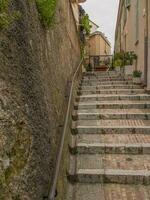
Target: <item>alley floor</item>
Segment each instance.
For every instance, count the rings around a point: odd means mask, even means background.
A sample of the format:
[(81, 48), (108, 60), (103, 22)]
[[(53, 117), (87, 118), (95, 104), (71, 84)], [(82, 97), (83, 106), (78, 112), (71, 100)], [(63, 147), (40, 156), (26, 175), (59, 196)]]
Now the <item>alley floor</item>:
[(68, 189), (66, 199), (69, 200), (150, 200), (150, 115), (150, 96), (141, 85), (134, 84), (131, 76), (125, 77), (123, 74), (114, 72), (91, 72), (85, 73), (79, 86), (79, 88), (74, 106), (74, 110), (72, 114), (72, 134), (70, 144), (70, 166), (68, 170)]

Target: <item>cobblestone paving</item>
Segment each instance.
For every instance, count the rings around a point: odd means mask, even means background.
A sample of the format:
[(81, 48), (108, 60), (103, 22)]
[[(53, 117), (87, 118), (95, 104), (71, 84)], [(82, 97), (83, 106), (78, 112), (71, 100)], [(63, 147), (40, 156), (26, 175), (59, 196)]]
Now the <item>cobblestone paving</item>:
[(85, 73), (80, 85), (79, 86), (79, 90), (74, 107), (72, 129), (72, 133), (70, 145), (70, 166), (68, 175), (69, 185), (66, 200), (150, 200), (150, 96), (141, 85), (134, 85), (131, 77), (124, 78), (123, 76), (114, 72), (96, 72), (94, 73)]

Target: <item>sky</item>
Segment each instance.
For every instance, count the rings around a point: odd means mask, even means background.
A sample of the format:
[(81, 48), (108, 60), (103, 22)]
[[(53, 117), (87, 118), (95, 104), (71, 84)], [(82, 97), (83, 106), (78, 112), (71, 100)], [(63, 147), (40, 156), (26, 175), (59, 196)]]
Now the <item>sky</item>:
[(94, 22), (100, 27), (99, 29), (100, 31), (105, 33), (105, 35), (111, 43), (112, 49), (113, 51), (114, 43), (115, 31), (117, 15), (118, 11), (119, 0), (86, 0), (86, 2), (81, 4), (83, 5), (82, 6), (89, 15), (90, 19)]

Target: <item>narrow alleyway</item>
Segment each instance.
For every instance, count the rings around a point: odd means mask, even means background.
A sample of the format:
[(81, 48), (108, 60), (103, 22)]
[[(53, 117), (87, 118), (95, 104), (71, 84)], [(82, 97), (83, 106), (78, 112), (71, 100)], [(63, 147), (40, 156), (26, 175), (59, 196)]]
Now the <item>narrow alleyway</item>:
[(115, 72), (95, 72), (94, 74), (90, 73), (86, 73), (83, 77), (76, 100), (73, 113), (72, 136), (72, 140), (70, 146), (70, 167), (68, 173), (68, 178), (70, 182), (68, 190), (67, 200), (150, 200), (150, 194), (150, 140), (150, 95), (147, 94), (141, 85), (134, 85), (131, 77), (124, 77), (120, 74)]

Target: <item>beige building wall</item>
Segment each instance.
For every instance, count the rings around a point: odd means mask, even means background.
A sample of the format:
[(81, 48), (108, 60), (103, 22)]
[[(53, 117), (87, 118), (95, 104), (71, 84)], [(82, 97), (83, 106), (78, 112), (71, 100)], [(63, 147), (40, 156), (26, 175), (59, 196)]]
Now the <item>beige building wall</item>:
[[(131, 4), (130, 8), (126, 10), (125, 7), (125, 0), (120, 0), (120, 5), (118, 15), (118, 19), (116, 28), (115, 47), (115, 51), (117, 52), (121, 50), (125, 51), (125, 52), (129, 51), (133, 51), (137, 54), (138, 58), (137, 63), (137, 69), (142, 71), (142, 78), (144, 82), (144, 67), (145, 63), (144, 44), (145, 39), (146, 23), (146, 0), (130, 0)], [(148, 0), (148, 1), (150, 5), (150, 1)], [(125, 21), (125, 17), (126, 15), (126, 19)], [(150, 19), (149, 22), (150, 24)]]
[(111, 53), (111, 47), (107, 40), (103, 39), (105, 38), (103, 37), (99, 34), (94, 34), (96, 35), (93, 35), (89, 38), (88, 45), (90, 49), (90, 55), (95, 55), (93, 56), (98, 55), (96, 56), (101, 55), (110, 55)]
[(150, 90), (150, 3), (148, 0), (148, 90)]

